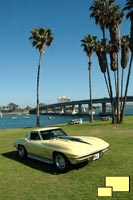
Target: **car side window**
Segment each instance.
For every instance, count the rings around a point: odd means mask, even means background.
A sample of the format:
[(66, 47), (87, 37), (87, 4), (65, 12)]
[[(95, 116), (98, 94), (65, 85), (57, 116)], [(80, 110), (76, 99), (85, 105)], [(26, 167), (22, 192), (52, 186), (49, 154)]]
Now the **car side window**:
[(40, 136), (39, 136), (38, 132), (31, 132), (30, 136), (30, 140), (40, 140)]
[(53, 133), (50, 131), (43, 131), (45, 132), (41, 132), (41, 137), (42, 135), (43, 140), (49, 140), (54, 138), (54, 133)]

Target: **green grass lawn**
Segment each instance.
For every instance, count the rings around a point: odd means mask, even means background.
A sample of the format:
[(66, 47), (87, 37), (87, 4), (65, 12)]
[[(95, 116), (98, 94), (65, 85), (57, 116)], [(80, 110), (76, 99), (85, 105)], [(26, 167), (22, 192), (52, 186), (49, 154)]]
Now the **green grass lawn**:
[[(76, 135), (95, 136), (103, 139), (107, 141), (110, 145), (111, 150), (98, 160), (87, 164), (78, 165), (71, 168), (68, 172), (63, 174), (59, 174), (53, 166), (29, 159), (24, 160), (20, 160), (17, 154), (17, 152), (12, 146), (14, 139), (20, 137), (24, 136), (30, 129), (19, 129), (1, 130), (0, 133), (0, 199), (5, 200), (55, 200), (59, 199), (64, 200), (97, 200), (95, 199), (101, 200), (102, 199), (107, 200), (111, 199), (120, 200), (133, 200), (133, 122), (133, 117), (126, 117), (124, 123), (125, 124), (116, 125), (112, 125), (110, 121), (105, 122), (101, 121), (96, 121), (91, 124), (86, 122), (81, 125), (60, 125), (71, 135)], [(97, 197), (97, 193), (98, 187), (105, 186), (105, 176), (130, 176), (130, 192), (113, 192), (113, 197)]]

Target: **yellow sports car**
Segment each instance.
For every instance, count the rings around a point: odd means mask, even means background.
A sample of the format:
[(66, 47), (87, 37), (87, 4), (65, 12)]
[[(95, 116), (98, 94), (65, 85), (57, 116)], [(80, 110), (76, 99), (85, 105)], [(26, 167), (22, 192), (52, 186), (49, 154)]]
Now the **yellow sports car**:
[(28, 157), (48, 163), (55, 164), (58, 170), (62, 171), (67, 171), (69, 168), (70, 164), (75, 164), (80, 163), (86, 161), (90, 161), (95, 160), (102, 156), (104, 152), (106, 152), (109, 148), (109, 144), (103, 140), (95, 137), (83, 136), (68, 136), (68, 135), (64, 130), (59, 127), (50, 127), (46, 128), (36, 129), (28, 133), (25, 138), (20, 138), (15, 140), (14, 143), (14, 147), (18, 149), (18, 153), (21, 159), (22, 158)]

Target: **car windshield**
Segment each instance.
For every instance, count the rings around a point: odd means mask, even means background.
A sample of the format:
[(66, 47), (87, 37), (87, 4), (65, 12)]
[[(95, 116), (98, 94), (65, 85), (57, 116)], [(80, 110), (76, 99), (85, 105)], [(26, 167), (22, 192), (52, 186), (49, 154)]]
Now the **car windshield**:
[(42, 131), (40, 133), (43, 140), (47, 140), (56, 138), (57, 137), (68, 136), (66, 132), (61, 129), (54, 129), (50, 130)]

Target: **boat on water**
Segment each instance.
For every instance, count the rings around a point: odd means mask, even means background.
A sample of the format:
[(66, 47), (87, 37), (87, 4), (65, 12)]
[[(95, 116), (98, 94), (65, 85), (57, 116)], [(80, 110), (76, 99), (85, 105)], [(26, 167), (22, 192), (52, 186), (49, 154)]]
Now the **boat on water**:
[(27, 115), (24, 115), (25, 120), (26, 119), (29, 119), (29, 115), (25, 114)]
[(17, 119), (17, 116), (13, 116), (12, 119)]
[(49, 116), (48, 119), (50, 120), (55, 119), (55, 117)]

